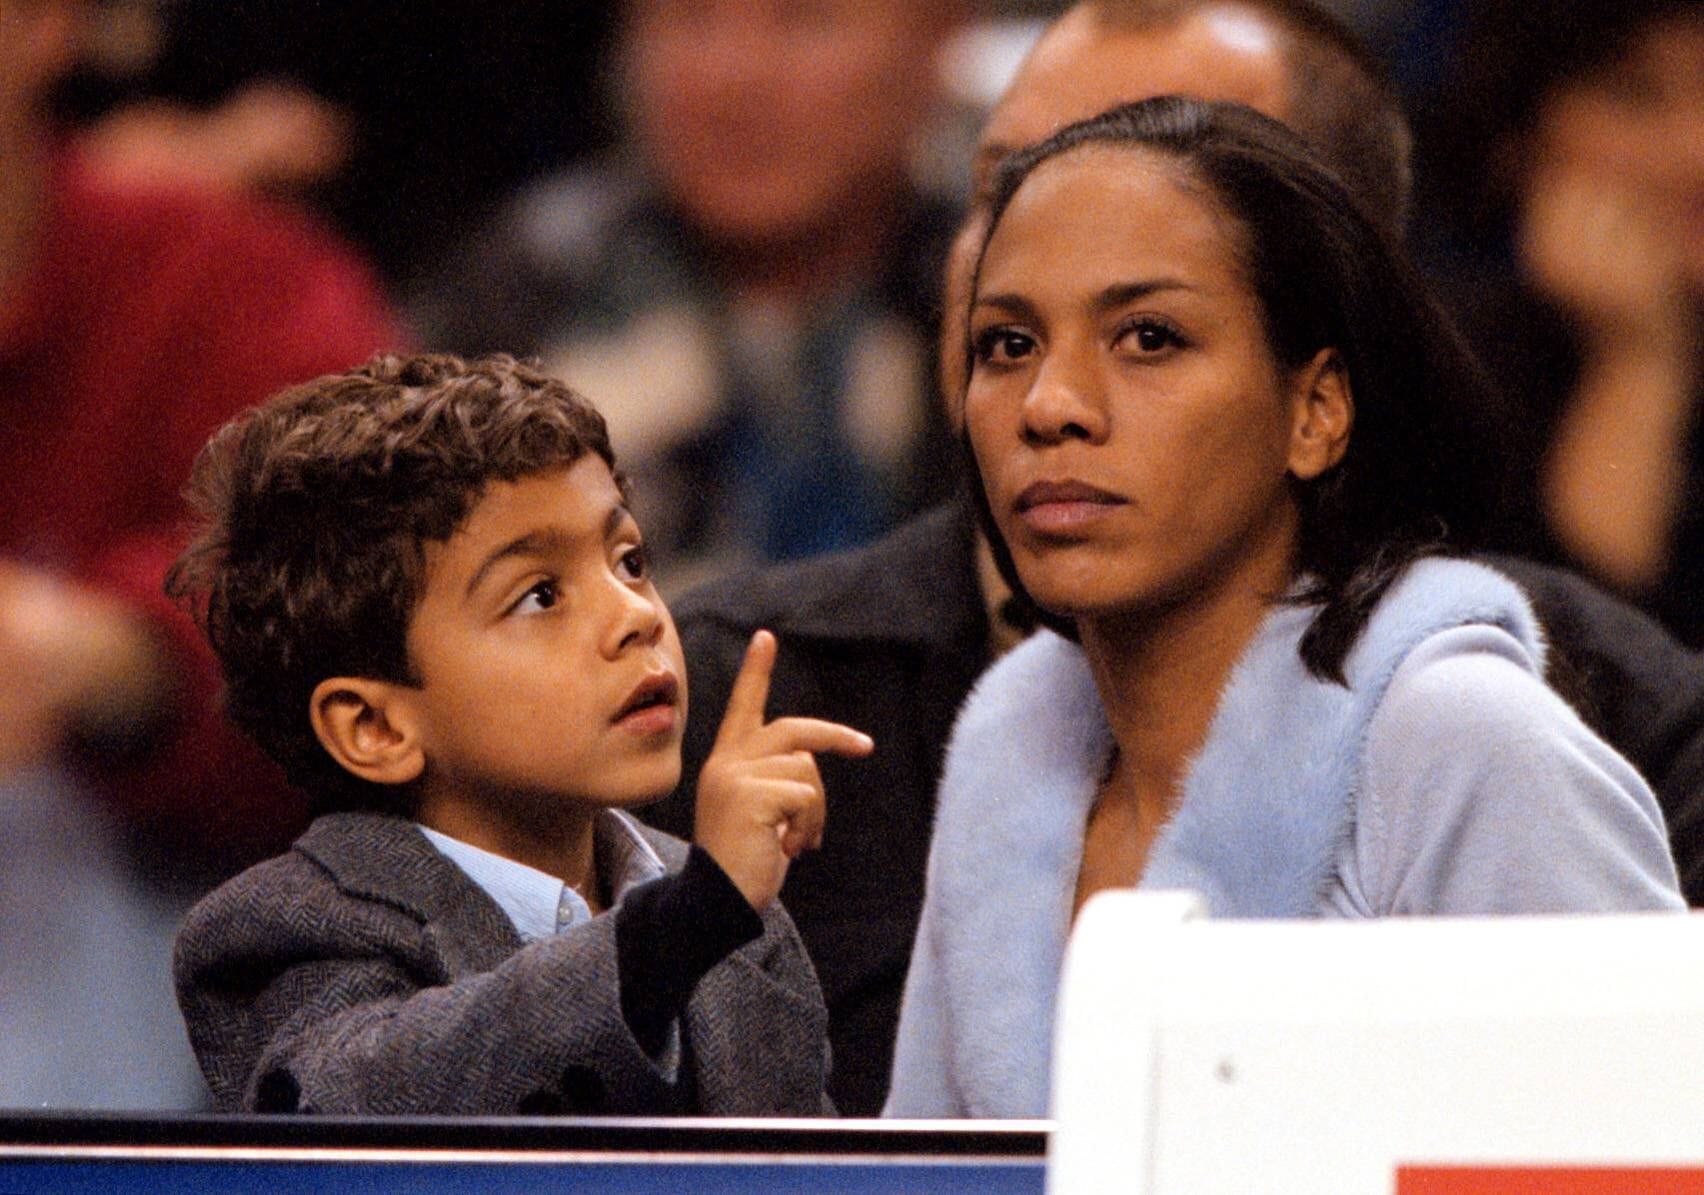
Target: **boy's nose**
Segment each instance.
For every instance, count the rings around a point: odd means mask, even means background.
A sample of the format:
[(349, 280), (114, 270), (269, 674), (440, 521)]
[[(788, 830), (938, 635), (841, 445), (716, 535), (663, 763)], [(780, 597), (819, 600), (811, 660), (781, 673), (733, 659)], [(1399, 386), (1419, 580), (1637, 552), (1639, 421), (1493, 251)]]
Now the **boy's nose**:
[(661, 600), (654, 592), (642, 592), (620, 583), (617, 587), (617, 606), (607, 643), (607, 651), (613, 656), (634, 647), (647, 647), (655, 645), (661, 639), (666, 617), (663, 611)]

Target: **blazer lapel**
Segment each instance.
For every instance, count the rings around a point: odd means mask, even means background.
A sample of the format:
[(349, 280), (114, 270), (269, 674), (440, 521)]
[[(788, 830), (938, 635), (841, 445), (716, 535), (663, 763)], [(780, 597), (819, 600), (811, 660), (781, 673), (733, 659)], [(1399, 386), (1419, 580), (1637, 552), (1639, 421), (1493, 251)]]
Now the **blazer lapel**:
[(315, 821), (295, 847), (323, 867), (343, 891), (356, 897), (390, 904), (421, 922), (451, 977), (494, 969), (523, 945), (513, 925), (498, 905), (428, 841), (410, 822), (393, 815), (353, 812), (327, 815)]

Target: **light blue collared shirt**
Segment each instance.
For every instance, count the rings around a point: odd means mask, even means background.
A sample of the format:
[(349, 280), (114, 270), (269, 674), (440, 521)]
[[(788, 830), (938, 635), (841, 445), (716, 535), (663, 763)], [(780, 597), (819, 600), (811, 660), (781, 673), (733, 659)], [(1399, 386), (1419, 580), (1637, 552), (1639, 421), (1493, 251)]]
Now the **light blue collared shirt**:
[[(435, 848), (457, 866), (498, 904), (511, 920), (524, 944), (537, 941), (591, 920), (592, 912), (581, 895), (559, 878), (426, 827), (418, 826)], [(601, 810), (594, 821), (594, 878), (610, 893), (612, 905), (632, 888), (665, 875), (666, 868), (629, 815), (617, 810)]]

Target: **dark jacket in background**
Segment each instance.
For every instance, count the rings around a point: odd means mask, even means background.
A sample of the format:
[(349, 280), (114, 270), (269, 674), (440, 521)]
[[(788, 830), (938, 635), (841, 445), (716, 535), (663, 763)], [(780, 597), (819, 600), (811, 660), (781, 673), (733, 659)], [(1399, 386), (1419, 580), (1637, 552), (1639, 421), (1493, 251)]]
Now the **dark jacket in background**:
[(866, 549), (745, 574), (698, 590), (673, 605), (687, 657), (691, 710), (684, 741), (683, 787), (664, 802), (637, 812), (648, 821), (685, 836), (692, 829), (692, 783), (709, 752), (747, 644), (759, 627), (774, 631), (781, 644), (771, 686), (768, 716), (806, 715), (844, 722), (873, 735), (876, 753), (864, 760), (818, 757), (829, 805), (823, 847), (794, 861), (781, 894), (817, 967), (827, 1004), (834, 1064), (829, 1091), (843, 1115), (876, 1115), (885, 1097), (899, 1000), (921, 905), (936, 786), (948, 734), (959, 704), (987, 660), (987, 624), (976, 580), (972, 520), (967, 506), (948, 504), (921, 515)]

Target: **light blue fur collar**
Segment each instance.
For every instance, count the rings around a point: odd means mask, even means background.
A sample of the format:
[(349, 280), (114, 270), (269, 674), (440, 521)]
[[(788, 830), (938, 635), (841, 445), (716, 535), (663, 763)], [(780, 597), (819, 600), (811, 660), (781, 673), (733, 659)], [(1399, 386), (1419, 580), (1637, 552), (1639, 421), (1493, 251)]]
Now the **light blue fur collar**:
[[(971, 1116), (1045, 1116), (1053, 1008), (1086, 823), (1113, 741), (1081, 648), (1043, 632), (1010, 653), (983, 676), (960, 713), (943, 776), (930, 864), (927, 917), (937, 946), (956, 1078)], [(1351, 826), (1367, 724), (1397, 666), (1420, 641), (1442, 630), (1479, 622), (1503, 627), (1542, 660), (1541, 632), (1524, 598), (1511, 582), (1481, 565), (1433, 558), (1414, 564), (1378, 607), (1347, 660), (1348, 689), (1308, 675), (1296, 650), (1313, 608), (1276, 607), (1234, 669), (1201, 752), (1186, 773), (1179, 808), (1154, 843), (1142, 887), (1195, 889), (1221, 918), (1313, 916)]]

